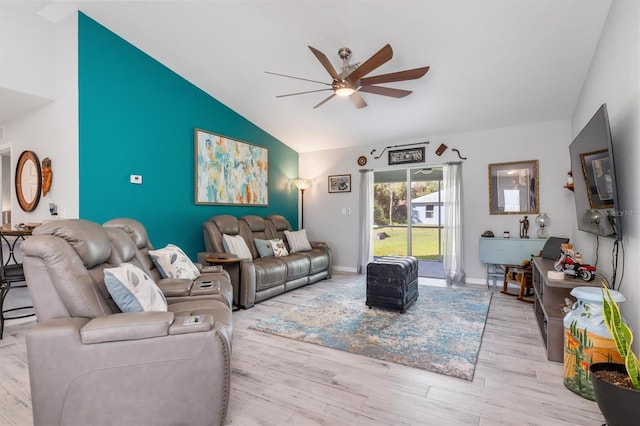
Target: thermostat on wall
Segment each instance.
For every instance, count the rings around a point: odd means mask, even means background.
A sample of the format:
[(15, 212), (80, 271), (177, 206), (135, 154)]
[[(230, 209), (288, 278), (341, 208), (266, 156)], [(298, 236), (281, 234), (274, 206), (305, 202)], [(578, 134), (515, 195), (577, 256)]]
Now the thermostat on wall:
[(141, 184), (142, 182), (142, 176), (140, 175), (130, 175), (130, 183), (135, 184)]

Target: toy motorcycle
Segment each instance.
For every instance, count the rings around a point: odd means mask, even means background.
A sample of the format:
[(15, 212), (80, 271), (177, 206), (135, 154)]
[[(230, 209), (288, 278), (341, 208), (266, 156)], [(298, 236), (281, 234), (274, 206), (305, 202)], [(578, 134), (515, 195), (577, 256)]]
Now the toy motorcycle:
[(554, 269), (557, 271), (564, 271), (565, 276), (578, 277), (585, 281), (590, 281), (594, 279), (595, 275), (596, 267), (589, 265), (584, 265), (576, 261), (573, 255), (572, 251), (566, 250), (563, 249), (560, 257), (554, 264)]

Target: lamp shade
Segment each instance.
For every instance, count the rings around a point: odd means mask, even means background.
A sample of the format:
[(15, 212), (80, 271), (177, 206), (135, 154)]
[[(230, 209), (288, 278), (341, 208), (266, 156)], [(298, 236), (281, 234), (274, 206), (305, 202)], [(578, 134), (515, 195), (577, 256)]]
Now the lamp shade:
[(537, 225), (541, 227), (545, 227), (549, 225), (550, 224), (550, 220), (549, 216), (545, 213), (540, 213), (536, 218), (535, 220)]
[(303, 190), (308, 189), (311, 185), (311, 181), (310, 179), (306, 179), (298, 178), (299, 179), (295, 179), (294, 182), (295, 185), (298, 189)]

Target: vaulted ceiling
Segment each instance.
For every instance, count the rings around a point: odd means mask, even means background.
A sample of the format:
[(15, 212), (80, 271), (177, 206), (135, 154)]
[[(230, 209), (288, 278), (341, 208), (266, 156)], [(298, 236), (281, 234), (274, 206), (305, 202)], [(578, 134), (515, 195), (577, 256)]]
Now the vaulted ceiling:
[[(77, 8), (299, 152), (372, 144), (407, 143), (438, 135), (570, 118), (575, 106), (611, 3), (607, 0), (275, 0), (174, 1), (33, 1), (22, 5), (54, 22)], [(332, 92), (320, 92), (280, 98), (276, 95), (326, 88), (319, 83), (270, 75), (265, 70), (329, 83), (330, 76), (307, 46), (323, 51), (338, 71), (341, 65), (337, 49), (348, 46), (353, 51), (352, 62), (363, 62), (388, 42), (393, 48), (393, 58), (368, 75), (370, 76), (429, 65), (431, 70), (421, 79), (384, 85), (414, 92), (399, 99), (367, 93), (361, 94), (368, 106), (357, 110), (348, 99), (335, 97), (317, 109), (312, 108)]]

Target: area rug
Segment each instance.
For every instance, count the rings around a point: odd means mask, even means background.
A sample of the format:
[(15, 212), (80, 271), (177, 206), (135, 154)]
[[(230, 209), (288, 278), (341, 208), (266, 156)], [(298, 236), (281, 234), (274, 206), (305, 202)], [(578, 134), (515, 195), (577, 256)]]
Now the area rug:
[(366, 305), (366, 289), (363, 284), (349, 286), (333, 289), (293, 309), (259, 322), (249, 328), (260, 331), (395, 363), (401, 364), (472, 381), (491, 299), (491, 293), (485, 291), (420, 285), (418, 300), (403, 314), (398, 312), (377, 308), (369, 309)]

